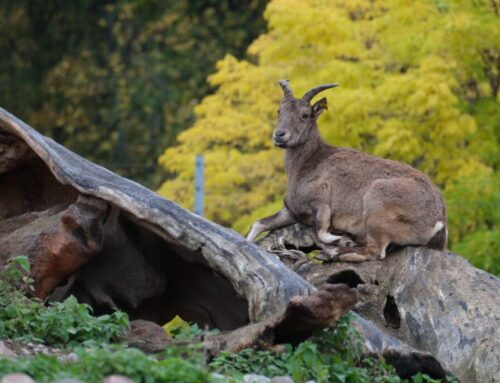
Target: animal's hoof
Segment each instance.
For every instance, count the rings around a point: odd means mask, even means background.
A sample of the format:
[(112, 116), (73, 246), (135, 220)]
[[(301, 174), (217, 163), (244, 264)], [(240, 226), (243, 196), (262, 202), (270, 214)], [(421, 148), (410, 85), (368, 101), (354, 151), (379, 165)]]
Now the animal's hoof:
[(326, 249), (321, 252), (317, 255), (314, 258), (323, 262), (334, 262), (338, 261), (339, 254), (338, 249), (334, 248), (335, 249)]
[(288, 260), (289, 261), (296, 262), (300, 259), (307, 258), (305, 253), (299, 250), (293, 249), (287, 249), (285, 243), (284, 237), (279, 237), (277, 243), (268, 247), (267, 251), (278, 255), (281, 260), (284, 261)]
[(357, 246), (357, 244), (348, 237), (347, 236), (343, 236), (341, 240), (339, 241), (338, 246), (343, 247), (351, 248)]

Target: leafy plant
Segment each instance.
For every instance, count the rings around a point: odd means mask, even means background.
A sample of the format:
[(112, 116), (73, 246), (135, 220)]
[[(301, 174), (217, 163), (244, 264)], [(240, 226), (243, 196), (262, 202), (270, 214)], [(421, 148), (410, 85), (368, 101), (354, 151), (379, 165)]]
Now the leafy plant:
[(164, 325), (163, 328), (168, 334), (177, 340), (192, 340), (196, 338), (200, 338), (206, 336), (214, 335), (219, 333), (219, 329), (203, 329), (199, 327), (196, 323), (189, 323), (185, 321), (179, 316), (177, 315), (169, 322)]
[(220, 331), (217, 329), (203, 329), (199, 327), (196, 323), (192, 323), (186, 328), (180, 328), (172, 332), (173, 337), (177, 340), (188, 340), (196, 338), (200, 338), (204, 336), (217, 335)]
[(250, 349), (245, 349), (237, 353), (223, 352), (213, 359), (209, 367), (220, 374), (232, 376), (240, 376), (247, 373), (253, 373), (271, 377), (276, 376), (285, 375), (289, 372), (288, 361), (292, 350), (290, 346), (287, 346), (287, 351), (282, 353), (270, 351), (258, 351)]
[(216, 379), (212, 378), (208, 372), (204, 371), (199, 367), (178, 357), (169, 357), (159, 360), (136, 349), (127, 349), (122, 346), (115, 346), (89, 350), (81, 348), (76, 349), (77, 359), (73, 361), (62, 361), (53, 356), (40, 355), (30, 358), (19, 358), (15, 360), (0, 358), (0, 376), (15, 372), (21, 372), (31, 375), (38, 383), (51, 382), (59, 379), (72, 378), (87, 382), (100, 382), (105, 377), (112, 374), (120, 374), (128, 377), (138, 383), (143, 382), (147, 383), (166, 382), (188, 382), (193, 383), (216, 382)]
[(87, 305), (78, 303), (74, 297), (70, 297), (63, 302), (50, 303), (47, 307), (39, 299), (26, 297), (26, 292), (33, 292), (33, 281), (29, 275), (29, 262), (26, 257), (21, 256), (10, 259), (4, 270), (0, 274), (0, 338), (7, 338), (16, 340), (37, 342), (56, 347), (73, 347), (79, 345), (89, 346), (107, 343), (114, 340), (127, 329), (129, 323), (127, 314), (121, 312), (95, 317), (91, 315), (91, 308)]
[[(211, 362), (210, 367), (216, 371), (226, 375), (237, 376), (248, 373), (256, 373), (265, 375), (270, 377), (284, 375), (292, 376), (295, 382), (304, 382), (313, 378), (316, 382), (341, 383), (401, 383), (406, 382), (417, 383), (434, 383), (441, 382), (423, 374), (417, 374), (409, 380), (403, 380), (398, 377), (393, 367), (378, 359), (362, 357), (361, 336), (350, 324), (351, 316), (348, 314), (341, 319), (336, 329), (327, 329), (319, 332), (311, 339), (301, 343), (295, 349), (288, 345), (285, 352), (246, 350), (236, 353), (221, 353)], [(455, 378), (447, 378), (445, 382), (456, 382)]]

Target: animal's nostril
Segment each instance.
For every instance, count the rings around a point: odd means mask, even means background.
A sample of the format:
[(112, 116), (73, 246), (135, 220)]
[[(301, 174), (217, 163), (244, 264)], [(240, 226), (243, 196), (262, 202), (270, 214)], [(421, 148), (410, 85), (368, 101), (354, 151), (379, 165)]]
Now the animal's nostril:
[(276, 131), (275, 134), (277, 137), (281, 137), (285, 135), (285, 132), (283, 131)]

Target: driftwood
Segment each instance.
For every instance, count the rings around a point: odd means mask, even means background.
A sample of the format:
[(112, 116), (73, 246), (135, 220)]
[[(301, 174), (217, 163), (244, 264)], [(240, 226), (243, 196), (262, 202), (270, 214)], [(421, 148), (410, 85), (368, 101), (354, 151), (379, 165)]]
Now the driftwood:
[(316, 286), (321, 286), (325, 283), (345, 283), (358, 289), (360, 301), (355, 310), (360, 315), (410, 346), (431, 353), (447, 368), (464, 382), (495, 382), (500, 380), (500, 279), (470, 265), (465, 259), (450, 252), (441, 252), (421, 247), (406, 247), (390, 253), (386, 260), (357, 263), (334, 262), (321, 264), (299, 252), (301, 248), (309, 252), (315, 248), (323, 251), (315, 257), (326, 260), (333, 247), (322, 246), (312, 229), (297, 224), (274, 232), (261, 240), (260, 245), (269, 250), (274, 251), (300, 275)]
[[(327, 290), (317, 290), (306, 278), (322, 289), (324, 283), (346, 282), (350, 287), (356, 287), (361, 298), (361, 309), (369, 303), (364, 299), (367, 283), (353, 285), (349, 274), (333, 278), (321, 266), (312, 264), (298, 253), (302, 266), (295, 270), (286, 266), (279, 258), (248, 242), (240, 235), (191, 213), (145, 188), (84, 159), (47, 138), (4, 110), (0, 108), (0, 266), (12, 255), (26, 255), (30, 257), (39, 297), (57, 300), (72, 294), (80, 301), (90, 304), (98, 314), (118, 308), (125, 311), (134, 319), (142, 319), (162, 324), (178, 315), (201, 326), (216, 327), (225, 331), (222, 338), (212, 339), (214, 349), (232, 349), (262, 343), (275, 344), (286, 340), (301, 339), (313, 329), (335, 323), (338, 314), (352, 306), (352, 298), (328, 298), (334, 292)], [(445, 370), (423, 345), (407, 340), (415, 348), (405, 344), (407, 339), (375, 318), (370, 322), (358, 317), (355, 323), (365, 337), (365, 352), (385, 356), (403, 377), (421, 370), (435, 377), (444, 376)], [(308, 312), (298, 309), (312, 302), (319, 303), (306, 320), (298, 314)], [(444, 356), (445, 366), (458, 375), (461, 371)], [(424, 340), (427, 327), (414, 327), (414, 331)], [(294, 240), (299, 248), (304, 248), (299, 229)], [(265, 337), (269, 328), (274, 328), (271, 339)], [(438, 302), (438, 297), (428, 296), (429, 301)], [(282, 255), (291, 253), (282, 248)], [(314, 241), (307, 246), (314, 248)], [(323, 302), (327, 310), (322, 312)]]

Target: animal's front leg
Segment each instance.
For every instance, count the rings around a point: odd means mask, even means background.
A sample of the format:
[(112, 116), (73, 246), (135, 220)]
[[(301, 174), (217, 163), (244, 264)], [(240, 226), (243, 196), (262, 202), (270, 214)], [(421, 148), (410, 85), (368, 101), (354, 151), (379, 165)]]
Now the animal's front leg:
[(330, 227), (331, 223), (331, 209), (329, 205), (320, 205), (316, 212), (316, 223), (317, 233), (320, 241), (326, 244), (330, 244), (341, 239), (343, 236), (334, 235), (329, 232)]
[(274, 214), (270, 216), (257, 221), (252, 225), (250, 230), (246, 236), (248, 241), (254, 242), (258, 235), (265, 231), (274, 230), (291, 224), (296, 222), (289, 211), (285, 206), (284, 208)]

